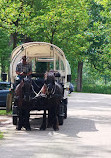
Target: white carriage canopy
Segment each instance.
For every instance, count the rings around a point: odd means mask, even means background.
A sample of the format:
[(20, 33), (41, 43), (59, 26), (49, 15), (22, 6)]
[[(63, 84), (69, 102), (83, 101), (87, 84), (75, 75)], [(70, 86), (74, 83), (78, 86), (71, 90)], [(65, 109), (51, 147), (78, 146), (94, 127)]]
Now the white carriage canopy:
[(14, 49), (11, 55), (10, 74), (10, 78), (12, 83), (14, 83), (14, 79), (16, 76), (16, 69), (17, 63), (21, 60), (23, 55), (26, 55), (27, 59), (33, 65), (33, 69), (34, 69), (35, 63), (38, 62), (52, 62), (53, 64), (53, 69), (58, 71), (64, 76), (67, 74), (65, 73), (71, 74), (70, 67), (67, 60), (66, 59), (63, 51), (58, 47), (52, 44), (44, 42), (28, 42), (30, 43), (25, 43), (19, 46)]

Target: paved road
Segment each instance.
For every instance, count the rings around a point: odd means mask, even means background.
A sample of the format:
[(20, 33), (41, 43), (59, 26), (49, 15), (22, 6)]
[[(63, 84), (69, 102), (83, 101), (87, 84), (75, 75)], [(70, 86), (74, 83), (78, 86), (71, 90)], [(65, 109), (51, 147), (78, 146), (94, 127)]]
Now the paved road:
[[(14, 127), (11, 122), (11, 118), (6, 118), (0, 117), (0, 121), (2, 121), (0, 124), (0, 130), (5, 131), (5, 136), (4, 140), (0, 140), (0, 158), (65, 158), (111, 158), (111, 95), (93, 94), (78, 93), (74, 93), (69, 97), (68, 112), (68, 118), (64, 121), (64, 125), (60, 126), (60, 130), (56, 132), (51, 129), (47, 129), (46, 131), (39, 131), (40, 119), (31, 119), (32, 131), (28, 132), (24, 130), (20, 131), (16, 131)], [(37, 124), (34, 123), (39, 123)]]

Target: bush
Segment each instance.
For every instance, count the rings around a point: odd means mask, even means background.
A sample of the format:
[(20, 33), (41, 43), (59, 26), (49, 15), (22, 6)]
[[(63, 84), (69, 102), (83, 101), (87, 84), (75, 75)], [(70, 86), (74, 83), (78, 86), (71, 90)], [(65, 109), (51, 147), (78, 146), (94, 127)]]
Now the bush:
[(82, 92), (93, 93), (107, 94), (111, 94), (111, 86), (101, 85), (83, 85)]

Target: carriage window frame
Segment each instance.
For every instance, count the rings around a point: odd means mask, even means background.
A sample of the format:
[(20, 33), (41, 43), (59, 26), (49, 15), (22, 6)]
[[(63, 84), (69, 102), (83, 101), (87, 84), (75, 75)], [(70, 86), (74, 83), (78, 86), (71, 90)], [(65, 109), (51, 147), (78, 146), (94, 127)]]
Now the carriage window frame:
[(61, 59), (61, 70), (65, 71), (65, 67), (63, 61)]
[(60, 70), (60, 57), (56, 55), (56, 70)]
[(65, 68), (63, 60), (62, 61), (60, 57), (56, 55), (56, 70), (60, 70), (65, 71)]

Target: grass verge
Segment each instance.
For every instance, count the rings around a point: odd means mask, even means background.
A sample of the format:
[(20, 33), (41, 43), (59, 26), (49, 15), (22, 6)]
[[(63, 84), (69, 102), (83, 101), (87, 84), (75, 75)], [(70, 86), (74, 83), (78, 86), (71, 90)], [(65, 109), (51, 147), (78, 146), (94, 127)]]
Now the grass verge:
[(83, 85), (82, 93), (83, 92), (90, 93), (94, 93), (107, 94), (111, 94), (111, 86), (99, 85)]
[(3, 139), (3, 134), (0, 130), (0, 139)]
[(12, 114), (12, 111), (11, 111), (7, 113), (6, 110), (0, 110), (0, 115), (8, 115)]

